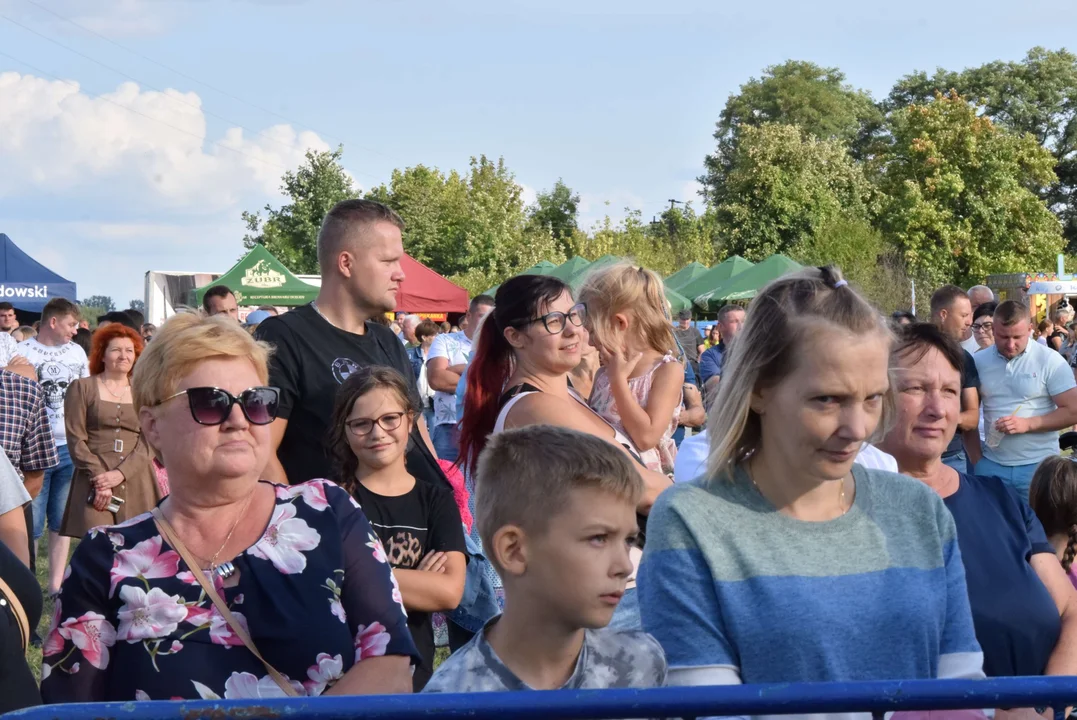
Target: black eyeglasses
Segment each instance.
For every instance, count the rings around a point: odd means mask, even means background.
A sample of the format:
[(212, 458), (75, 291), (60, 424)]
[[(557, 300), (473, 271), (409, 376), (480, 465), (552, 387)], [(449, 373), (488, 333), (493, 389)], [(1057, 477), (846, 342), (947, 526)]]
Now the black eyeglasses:
[(984, 332), (993, 330), (993, 322), (986, 322), (984, 323), (973, 323), (972, 326), (973, 330), (976, 331)]
[(406, 413), (398, 412), (385, 414), (375, 419), (368, 419), (366, 418), (346, 421), (345, 426), (352, 433), (357, 436), (363, 436), (372, 432), (375, 423), (385, 431), (391, 431), (399, 428)]
[(201, 387), (189, 388), (162, 400), (161, 404), (182, 395), (187, 395), (192, 418), (200, 425), (215, 426), (224, 423), (231, 413), (232, 407), (238, 403), (244, 415), (249, 422), (256, 425), (268, 425), (276, 419), (279, 407), (279, 389), (274, 387), (252, 387), (244, 391), (237, 397), (222, 389), (214, 387)]
[(540, 317), (530, 319), (521, 325), (525, 325), (542, 321), (544, 327), (549, 334), (559, 334), (566, 328), (566, 321), (577, 327), (583, 326), (586, 318), (586, 305), (582, 302), (572, 307), (567, 313), (563, 312), (552, 312)]

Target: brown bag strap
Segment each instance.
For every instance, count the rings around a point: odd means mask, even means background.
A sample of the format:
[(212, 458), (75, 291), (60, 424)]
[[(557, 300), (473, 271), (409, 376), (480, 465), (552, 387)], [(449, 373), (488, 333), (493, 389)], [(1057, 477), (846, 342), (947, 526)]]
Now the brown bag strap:
[(192, 556), (166, 519), (158, 506), (152, 512), (157, 528), (164, 539), (172, 548), (176, 550), (230, 628), (256, 658), (262, 662), (268, 674), (287, 696), (298, 698), (299, 694), (283, 675), (272, 666), (259, 652), (249, 634), (236, 619), (211, 582), (202, 571), (199, 564)]
[(22, 605), (12, 588), (0, 577), (0, 592), (6, 600), (8, 605), (11, 609), (20, 632), (22, 644), (22, 648), (24, 655), (29, 645), (30, 631), (30, 627), (28, 618)]

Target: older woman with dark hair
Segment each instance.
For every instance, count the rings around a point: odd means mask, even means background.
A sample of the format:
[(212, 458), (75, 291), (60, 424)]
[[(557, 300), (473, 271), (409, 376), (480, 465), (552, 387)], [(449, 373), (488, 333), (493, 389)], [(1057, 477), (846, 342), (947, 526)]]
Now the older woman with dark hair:
[(90, 377), (76, 380), (69, 386), (65, 399), (65, 422), (69, 449), (75, 469), (60, 534), (79, 538), (95, 526), (120, 523), (150, 510), (161, 498), (152, 468), (152, 453), (142, 436), (137, 413), (132, 403), (130, 377), (136, 362), (143, 349), (143, 341), (137, 332), (119, 323), (111, 323), (94, 334), (89, 356)]
[(942, 464), (941, 456), (956, 429), (960, 413), (962, 352), (958, 345), (931, 324), (916, 324), (903, 328), (892, 351), (890, 365), (896, 386), (896, 420), (880, 448), (896, 457), (901, 472), (923, 482), (943, 499), (955, 522), (976, 634), (984, 653), (984, 669), (987, 676), (1077, 675), (1077, 593), (1067, 578), (1042, 527), (1027, 504), (998, 478), (966, 475)]
[(279, 390), (268, 386), (267, 349), (227, 316), (206, 318), (184, 313), (166, 322), (140, 359), (132, 379), (132, 391), (143, 434), (168, 469), (170, 494), (150, 513), (90, 533), (77, 547), (56, 605), (53, 627), (43, 646), (42, 695), (49, 703), (189, 698), (255, 698), (303, 695), (411, 692), (410, 658), (415, 652), (397, 586), (380, 542), (357, 504), (337, 485), (319, 480), (288, 487), (260, 481), (272, 449), (270, 426), (277, 414)]

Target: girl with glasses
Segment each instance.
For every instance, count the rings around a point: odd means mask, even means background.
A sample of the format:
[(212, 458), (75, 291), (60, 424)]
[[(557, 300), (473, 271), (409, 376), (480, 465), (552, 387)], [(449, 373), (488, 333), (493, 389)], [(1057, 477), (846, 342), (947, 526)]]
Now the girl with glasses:
[(432, 675), (435, 646), (431, 613), (452, 611), (459, 605), (465, 587), (465, 543), (460, 513), (450, 488), (419, 481), (406, 470), (405, 453), (417, 412), (404, 378), (393, 368), (373, 366), (359, 370), (345, 381), (337, 393), (330, 433), (330, 448), (339, 471), (339, 484), (353, 494), (380, 538), (397, 581), (408, 616), (408, 628), (422, 658), (413, 675), (414, 692), (420, 692)]

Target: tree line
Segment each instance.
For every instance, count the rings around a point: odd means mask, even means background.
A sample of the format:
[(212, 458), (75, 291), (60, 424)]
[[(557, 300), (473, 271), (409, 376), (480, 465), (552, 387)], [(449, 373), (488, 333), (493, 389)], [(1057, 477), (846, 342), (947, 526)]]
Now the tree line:
[[(796, 60), (769, 67), (730, 95), (714, 130), (715, 151), (702, 160), (701, 196), (646, 221), (639, 208), (627, 208), (623, 220), (605, 219), (588, 228), (579, 227), (579, 196), (561, 179), (525, 207), (521, 189), (503, 158), (473, 157), (465, 172), (418, 166), (394, 170), (389, 181), (363, 194), (392, 206), (406, 222), (404, 241), (407, 253), (476, 294), (543, 259), (557, 263), (577, 254), (592, 260), (606, 254), (627, 256), (666, 275), (693, 261), (709, 265), (735, 254), (756, 262), (776, 252), (808, 264), (835, 262), (884, 309), (909, 306), (909, 279), (929, 288), (945, 283), (974, 284), (993, 273), (1051, 270), (1058, 252), (1077, 252), (1077, 55), (1036, 47), (1019, 62), (998, 61), (958, 71), (913, 72), (898, 80), (886, 99), (850, 85), (841, 70)], [(246, 248), (261, 243), (296, 273), (317, 273), (315, 239), (322, 217), (335, 202), (360, 194), (341, 164), (343, 148), (328, 152), (308, 152), (304, 165), (282, 178), (282, 192), (291, 202), (244, 215)]]

